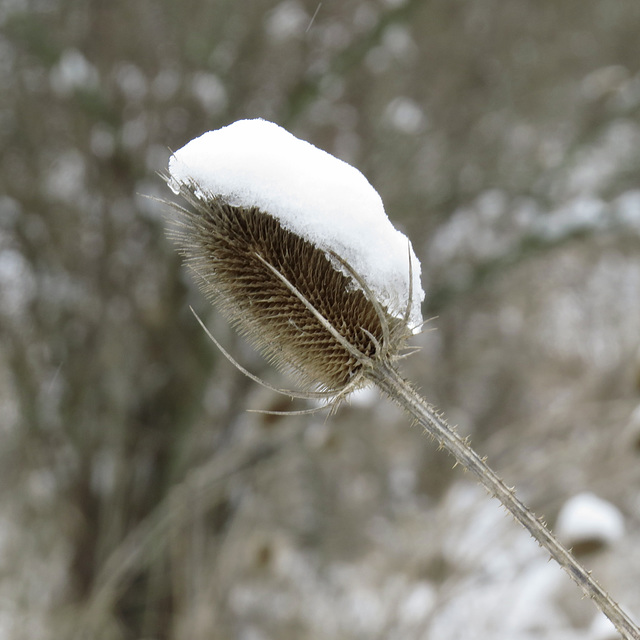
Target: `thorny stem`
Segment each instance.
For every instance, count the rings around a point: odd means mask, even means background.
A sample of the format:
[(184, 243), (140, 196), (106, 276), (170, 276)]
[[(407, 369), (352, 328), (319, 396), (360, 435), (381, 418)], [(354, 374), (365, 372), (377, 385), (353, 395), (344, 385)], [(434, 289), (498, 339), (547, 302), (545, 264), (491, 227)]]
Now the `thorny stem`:
[(592, 576), (556, 538), (540, 519), (516, 497), (514, 490), (509, 488), (476, 452), (471, 447), (468, 442), (456, 433), (412, 387), (393, 366), (383, 361), (378, 361), (365, 375), (370, 379), (391, 399), (412, 416), (439, 444), (453, 455), (457, 462), (474, 473), (491, 496), (496, 497), (511, 514), (552, 557), (556, 560), (569, 576), (594, 603), (614, 625), (624, 640), (640, 640), (640, 629), (598, 583)]

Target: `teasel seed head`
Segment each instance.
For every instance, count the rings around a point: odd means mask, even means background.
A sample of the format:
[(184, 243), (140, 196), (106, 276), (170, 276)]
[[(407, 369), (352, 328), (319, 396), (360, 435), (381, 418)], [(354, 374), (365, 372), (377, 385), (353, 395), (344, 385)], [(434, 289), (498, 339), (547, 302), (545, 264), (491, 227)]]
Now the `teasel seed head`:
[[(185, 207), (175, 204), (170, 233), (207, 297), (228, 318), (231, 324), (279, 368), (294, 371), (302, 385), (301, 397), (340, 398), (368, 382), (377, 366), (397, 358), (416, 325), (421, 322), (420, 303), (424, 296), (420, 283), (419, 264), (408, 239), (390, 224), (379, 195), (358, 170), (270, 122), (245, 119), (196, 138), (172, 155), (166, 180), (171, 189), (187, 201)], [(245, 370), (210, 336), (227, 357), (250, 377), (264, 383)]]
[(280, 369), (295, 372), (304, 389), (315, 389), (336, 396), (368, 384), (367, 372), (378, 362), (396, 360), (412, 333), (408, 325), (411, 300), (403, 317), (391, 314), (376, 298), (364, 281), (340, 256), (320, 249), (311, 242), (284, 227), (276, 217), (255, 207), (233, 206), (218, 196), (204, 196), (196, 183), (182, 183), (178, 192), (187, 202), (187, 207), (173, 206), (177, 215), (172, 222), (170, 234), (206, 296), (242, 335), (261, 351), (270, 362)]

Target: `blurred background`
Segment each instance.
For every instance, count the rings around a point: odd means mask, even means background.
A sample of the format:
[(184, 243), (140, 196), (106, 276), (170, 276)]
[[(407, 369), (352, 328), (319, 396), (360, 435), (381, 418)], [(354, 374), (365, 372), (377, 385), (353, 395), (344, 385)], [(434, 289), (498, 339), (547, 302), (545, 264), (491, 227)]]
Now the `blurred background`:
[(404, 364), (404, 371), (538, 514), (544, 516), (618, 600), (640, 617), (640, 3), (636, 0), (245, 0), (0, 0), (0, 639), (146, 639), (613, 640), (616, 636), (563, 573), (476, 483), (390, 404), (373, 391), (359, 395), (333, 415), (270, 417), (246, 409), (305, 409), (254, 385), (218, 354), (188, 310), (191, 304), (243, 365), (278, 386), (291, 386), (245, 345), (203, 300), (164, 234), (164, 200), (173, 197), (160, 178), (171, 152), (203, 132), (245, 117), (265, 117), (358, 167), (378, 190), (393, 222), (409, 235), (422, 262), (427, 330), (414, 341), (423, 349)]

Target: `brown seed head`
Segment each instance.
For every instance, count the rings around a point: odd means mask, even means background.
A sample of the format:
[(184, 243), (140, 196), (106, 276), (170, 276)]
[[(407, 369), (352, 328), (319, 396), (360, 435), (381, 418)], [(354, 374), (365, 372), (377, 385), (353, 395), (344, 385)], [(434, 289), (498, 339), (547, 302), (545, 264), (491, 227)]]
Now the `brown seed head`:
[[(189, 267), (193, 270), (205, 295), (218, 307), (240, 333), (244, 335), (273, 363), (281, 369), (293, 369), (305, 386), (334, 393), (364, 385), (363, 370), (382, 358), (391, 360), (404, 345), (411, 333), (405, 320), (394, 317), (372, 300), (372, 293), (355, 286), (352, 278), (343, 272), (336, 260), (296, 234), (284, 228), (276, 218), (258, 209), (232, 206), (217, 198), (202, 199), (195, 196), (192, 190), (183, 185), (180, 194), (191, 204), (189, 209), (175, 207), (180, 214), (170, 233)], [(349, 350), (318, 318), (303, 301), (301, 296), (353, 347)]]

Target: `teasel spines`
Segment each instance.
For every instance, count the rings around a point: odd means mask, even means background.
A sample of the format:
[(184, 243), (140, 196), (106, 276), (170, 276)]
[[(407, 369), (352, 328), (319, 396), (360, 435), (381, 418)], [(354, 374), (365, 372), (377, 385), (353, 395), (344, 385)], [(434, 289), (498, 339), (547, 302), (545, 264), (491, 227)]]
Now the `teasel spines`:
[(170, 234), (196, 277), (203, 292), (239, 332), (255, 345), (277, 368), (294, 371), (304, 389), (314, 389), (336, 395), (359, 388), (367, 383), (367, 372), (379, 362), (395, 360), (412, 333), (408, 326), (408, 313), (399, 318), (389, 313), (377, 300), (358, 274), (336, 254), (326, 253), (307, 240), (282, 226), (277, 218), (259, 209), (234, 206), (217, 196), (207, 197), (200, 195), (196, 185), (181, 185), (180, 194), (188, 202), (188, 208), (173, 205), (179, 213), (178, 219), (172, 224)]

